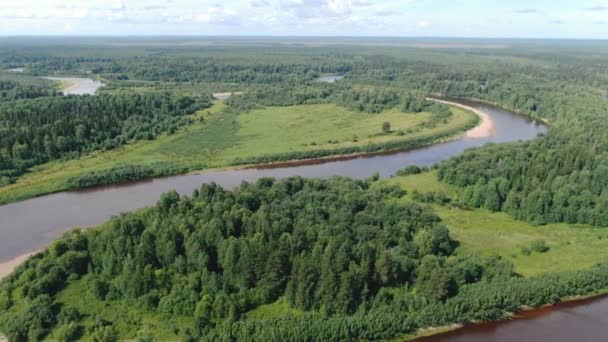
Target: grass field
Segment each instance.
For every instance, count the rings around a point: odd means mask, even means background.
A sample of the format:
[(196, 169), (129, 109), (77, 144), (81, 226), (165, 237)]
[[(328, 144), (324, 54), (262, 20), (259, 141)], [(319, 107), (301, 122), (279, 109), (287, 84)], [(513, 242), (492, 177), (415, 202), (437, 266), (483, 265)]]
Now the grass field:
[[(0, 188), (0, 204), (12, 202), (47, 193), (66, 190), (66, 179), (122, 165), (139, 165), (160, 168), (171, 168), (191, 171), (205, 169), (226, 167), (237, 159), (277, 153), (324, 149), (328, 150), (352, 146), (365, 146), (369, 144), (427, 136), (466, 127), (476, 118), (474, 114), (457, 108), (452, 108), (454, 115), (445, 123), (433, 128), (422, 128), (417, 126), (430, 119), (427, 113), (412, 114), (391, 110), (378, 114), (358, 113), (330, 104), (266, 108), (240, 114), (225, 110), (223, 102), (216, 102), (212, 108), (194, 114), (195, 123), (170, 136), (163, 136), (153, 141), (144, 141), (132, 143), (111, 151), (93, 153), (76, 160), (56, 161), (36, 167), (13, 184)], [(382, 133), (382, 124), (385, 120), (391, 123), (391, 132)]]
[[(490, 212), (482, 209), (466, 210), (433, 205), (436, 212), (449, 227), (452, 237), (461, 243), (457, 253), (469, 255), (498, 255), (511, 261), (515, 266), (515, 271), (526, 276), (555, 271), (582, 269), (587, 268), (598, 262), (608, 258), (608, 230), (604, 228), (581, 225), (559, 224), (550, 224), (542, 226), (534, 226), (525, 222), (515, 220), (507, 214)], [(410, 192), (415, 189), (421, 192), (440, 191), (452, 196), (456, 195), (455, 189), (438, 181), (435, 174), (431, 172), (403, 177), (394, 177), (386, 182), (399, 184)], [(522, 252), (522, 247), (529, 247), (534, 240), (545, 240), (550, 248), (548, 252), (542, 253), (533, 252), (528, 255)]]

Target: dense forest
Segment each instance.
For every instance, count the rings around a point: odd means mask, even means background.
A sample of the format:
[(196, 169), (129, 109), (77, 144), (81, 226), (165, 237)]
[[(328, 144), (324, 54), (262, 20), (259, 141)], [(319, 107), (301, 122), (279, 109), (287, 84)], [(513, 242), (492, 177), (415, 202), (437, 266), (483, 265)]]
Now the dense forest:
[[(390, 339), (426, 327), (500, 318), (522, 307), (554, 303), (564, 297), (586, 294), (608, 287), (608, 264), (602, 263), (589, 269), (523, 277), (515, 273), (512, 265), (501, 257), (461, 256), (448, 228), (430, 208), (431, 204), (503, 211), (518, 219), (540, 225), (557, 222), (608, 225), (608, 49), (595, 43), (507, 41), (504, 48), (421, 48), (364, 45), (282, 46), (134, 47), (130, 48), (65, 46), (0, 49), (0, 68), (26, 67), (26, 76), (0, 78), (0, 186), (10, 183), (32, 167), (45, 162), (118, 147), (130, 141), (152, 139), (190, 123), (189, 114), (210, 106), (210, 99), (198, 89), (237, 90), (243, 93), (227, 98), (225, 110), (235, 116), (262, 107), (333, 103), (350, 110), (375, 115), (391, 107), (406, 113), (430, 112), (429, 128), (441, 124), (453, 114), (448, 107), (425, 100), (429, 94), (479, 99), (549, 123), (550, 131), (531, 141), (479, 147), (434, 167), (440, 180), (457, 188), (458, 196), (449, 197), (440, 192), (412, 192), (410, 198), (425, 205), (408, 203), (399, 187), (374, 187), (374, 180), (265, 179), (227, 191), (216, 185), (204, 185), (189, 197), (166, 192), (155, 206), (116, 217), (99, 229), (69, 232), (0, 283), (0, 330), (12, 341), (89, 338), (96, 341), (150, 337), (140, 333), (144, 318), (159, 317), (180, 340), (257, 340), (266, 341)], [(249, 164), (410, 147), (434, 142), (456, 132), (365, 146), (264, 155), (232, 159), (231, 164)], [(47, 83), (30, 83), (23, 78), (52, 74), (96, 75), (109, 83), (97, 96), (61, 96)], [(128, 164), (66, 180), (70, 189), (183, 171)], [(121, 308), (118, 320), (86, 309), (60, 296), (72, 290), (87, 297), (91, 307)], [(336, 83), (322, 83), (316, 78), (329, 73), (346, 75)], [(397, 175), (416, 175), (429, 170), (413, 166)], [(280, 313), (261, 317), (252, 313), (268, 307)]]
[(59, 93), (51, 86), (43, 83), (41, 84), (27, 84), (19, 80), (15, 80), (11, 78), (4, 77), (0, 73), (0, 101), (4, 101), (22, 99), (27, 99), (48, 96), (55, 96)]
[[(111, 340), (120, 335), (118, 322), (92, 316), (56, 299), (59, 292), (70, 287), (92, 294), (97, 302), (118, 303), (134, 313), (153, 312), (168, 317), (185, 317), (189, 323), (175, 330), (182, 340), (242, 340), (380, 339), (411, 332), (418, 327), (500, 317), (524, 305), (534, 306), (608, 285), (608, 274), (602, 266), (583, 272), (573, 272), (528, 279), (519, 278), (509, 263), (499, 258), (451, 256), (458, 242), (451, 239), (448, 230), (431, 210), (414, 204), (397, 204), (404, 193), (398, 186), (371, 187), (375, 179), (357, 181), (341, 178), (326, 180), (306, 180), (297, 177), (279, 181), (266, 177), (253, 184), (244, 183), (230, 193), (214, 184), (204, 185), (189, 197), (181, 197), (175, 192), (165, 193), (154, 207), (113, 218), (105, 228), (86, 232), (72, 231), (57, 241), (46, 251), (31, 259), (2, 283), (0, 290), (0, 328), (12, 341), (41, 340), (52, 336), (61, 340), (74, 340), (84, 336), (99, 341)], [(246, 312), (278, 300), (285, 301), (296, 314), (263, 319), (249, 319)], [(138, 324), (137, 319), (128, 326), (133, 330)]]
[(172, 133), (189, 122), (185, 115), (193, 114), (196, 110), (210, 106), (210, 99), (203, 97), (196, 98), (166, 94), (118, 95), (45, 97), (28, 100), (5, 101), (0, 104), (0, 184), (9, 182), (32, 166), (55, 159), (76, 157), (82, 153), (100, 150), (108, 150), (134, 140), (151, 139), (163, 133)]

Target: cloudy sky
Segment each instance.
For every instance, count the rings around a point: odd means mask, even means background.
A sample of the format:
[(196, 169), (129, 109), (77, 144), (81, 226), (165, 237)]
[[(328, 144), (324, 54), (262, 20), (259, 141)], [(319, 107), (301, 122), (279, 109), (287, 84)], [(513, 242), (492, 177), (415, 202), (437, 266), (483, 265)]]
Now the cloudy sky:
[(245, 35), (384, 36), (531, 37), (608, 38), (608, 0), (378, 0), (89, 0), (0, 0), (0, 35)]

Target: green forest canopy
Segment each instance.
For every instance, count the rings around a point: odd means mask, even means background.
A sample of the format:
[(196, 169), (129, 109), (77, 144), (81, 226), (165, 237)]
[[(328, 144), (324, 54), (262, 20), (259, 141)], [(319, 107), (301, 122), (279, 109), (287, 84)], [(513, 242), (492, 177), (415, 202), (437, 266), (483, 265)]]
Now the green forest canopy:
[[(145, 313), (156, 313), (173, 324), (172, 330), (183, 340), (253, 339), (258, 340), (363, 339), (389, 338), (425, 326), (499, 317), (523, 305), (537, 305), (608, 285), (605, 265), (591, 270), (527, 279), (515, 275), (511, 264), (499, 258), (451, 257), (457, 242), (452, 240), (447, 229), (430, 209), (414, 204), (397, 204), (404, 193), (398, 186), (369, 187), (374, 180), (358, 181), (341, 178), (307, 180), (297, 177), (279, 181), (266, 177), (253, 184), (244, 183), (230, 193), (214, 184), (204, 185), (187, 198), (172, 191), (163, 195), (156, 206), (113, 218), (104, 228), (82, 232), (75, 230), (54, 242), (48, 250), (29, 260), (0, 285), (0, 329), (13, 341), (38, 340), (52, 336), (66, 341), (84, 337), (101, 340), (110, 336), (135, 337)], [(71, 287), (92, 298), (85, 306), (97, 307), (96, 301), (119, 306), (131, 317), (127, 323), (113, 320), (122, 315), (81, 312), (79, 304), (56, 300), (62, 292)], [(246, 313), (262, 305), (274, 303), (281, 298), (298, 313), (250, 319)]]

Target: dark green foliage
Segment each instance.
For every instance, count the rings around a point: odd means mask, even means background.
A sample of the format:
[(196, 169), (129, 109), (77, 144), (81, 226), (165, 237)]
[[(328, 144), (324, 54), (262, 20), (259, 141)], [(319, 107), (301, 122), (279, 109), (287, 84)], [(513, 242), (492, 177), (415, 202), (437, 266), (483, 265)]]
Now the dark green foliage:
[(44, 294), (37, 297), (30, 302), (13, 315), (7, 316), (3, 314), (3, 321), (0, 326), (10, 341), (18, 342), (23, 341), (42, 341), (56, 322), (56, 310), (53, 301), (49, 295)]
[(340, 95), (336, 97), (336, 103), (349, 109), (361, 112), (374, 113), (380, 113), (382, 110), (392, 108), (398, 105), (401, 101), (399, 93), (391, 89), (365, 89), (359, 90), (357, 89), (343, 90)]
[(186, 170), (168, 167), (163, 165), (153, 166), (153, 167), (133, 165), (125, 165), (123, 166), (119, 166), (106, 170), (92, 172), (81, 176), (70, 178), (66, 181), (66, 187), (69, 189), (77, 189), (89, 187), (130, 181), (153, 177), (163, 176), (169, 174), (174, 174), (187, 171)]
[(429, 168), (424, 167), (420, 167), (416, 165), (412, 165), (402, 169), (398, 170), (395, 174), (397, 176), (406, 176), (408, 175), (419, 174), (423, 172), (427, 172)]
[[(201, 186), (190, 199), (171, 192), (162, 195), (156, 206), (113, 218), (106, 228), (83, 233), (73, 231), (54, 243), (47, 251), (31, 259), (0, 284), (0, 330), (15, 341), (45, 338), (51, 329), (62, 340), (75, 340), (84, 334), (95, 341), (110, 341), (120, 337), (114, 322), (98, 319), (95, 324), (80, 325), (83, 315), (68, 306), (61, 307), (53, 301), (54, 295), (76, 281), (102, 301), (128, 304), (146, 312), (158, 312), (169, 317), (190, 317), (196, 324), (179, 332), (184, 339), (203, 340), (223, 340), (230, 336), (238, 340), (385, 339), (423, 327), (498, 318), (525, 305), (534, 306), (554, 302), (565, 296), (581, 294), (608, 286), (606, 267), (526, 279), (515, 277), (511, 264), (499, 258), (450, 257), (456, 245), (447, 229), (429, 209), (392, 200), (404, 196), (402, 190), (388, 186), (370, 188), (371, 182), (334, 178), (327, 180), (292, 178), (281, 181), (265, 178), (253, 184), (244, 183), (230, 193), (213, 184)], [(247, 318), (247, 312), (261, 305), (275, 302), (280, 298), (304, 313), (298, 316)], [(13, 299), (18, 290), (27, 296), (16, 307)]]
[(539, 253), (545, 253), (550, 250), (550, 248), (544, 240), (540, 239), (532, 242), (530, 248), (533, 251)]
[(285, 106), (309, 104), (328, 103), (332, 95), (336, 90), (329, 85), (316, 83), (313, 85), (299, 85), (295, 86), (289, 85), (284, 85), (279, 87), (267, 85), (258, 87), (254, 90), (238, 95), (234, 95), (228, 98), (226, 102), (230, 107), (239, 111), (248, 111), (257, 107), (272, 106)]
[(27, 99), (40, 97), (53, 96), (59, 95), (59, 93), (54, 90), (52, 86), (41, 81), (34, 83), (26, 81), (24, 77), (9, 76), (0, 74), (0, 101), (8, 101), (22, 99)]
[(73, 157), (85, 152), (111, 149), (133, 140), (152, 139), (162, 133), (173, 133), (179, 127), (189, 122), (183, 116), (210, 105), (206, 99), (198, 99), (187, 97), (177, 97), (167, 94), (158, 94), (138, 95), (134, 94), (129, 96), (117, 95), (51, 97), (0, 103), (0, 148), (0, 182), (9, 183), (11, 178), (20, 175), (28, 168), (46, 161), (64, 157)]
[(385, 133), (389, 132), (391, 128), (390, 122), (384, 122), (382, 125), (382, 131)]
[[(293, 178), (278, 182), (273, 179), (262, 179), (253, 184), (245, 183), (230, 193), (215, 185), (203, 185), (191, 198), (181, 197), (174, 191), (162, 195), (157, 205), (139, 213), (122, 215), (113, 219), (108, 228), (81, 233), (75, 230), (56, 241), (47, 251), (28, 262), (4, 282), (1, 293), (10, 298), (15, 288), (22, 288), (29, 301), (47, 300), (84, 274), (90, 290), (100, 300), (130, 300), (145, 310), (158, 311), (167, 315), (193, 317), (200, 323), (198, 334), (207, 334), (214, 326), (238, 321), (247, 310), (285, 297), (291, 306), (307, 311), (312, 310), (333, 314), (352, 314), (369, 303), (382, 288), (412, 285), (416, 276), (416, 268), (423, 256), (450, 255), (454, 247), (447, 230), (430, 211), (412, 204), (402, 205), (387, 200), (401, 197), (404, 192), (395, 187), (371, 190), (369, 182), (335, 178), (328, 181)], [(62, 336), (77, 336), (80, 330), (69, 322), (79, 322), (79, 312), (63, 307), (56, 322), (43, 322), (39, 336), (45, 336), (50, 325), (59, 324)], [(115, 332), (110, 322), (101, 322), (88, 332), (96, 340), (109, 340)], [(24, 334), (38, 324), (11, 320), (12, 325), (0, 328), (9, 333)], [(10, 299), (3, 303), (12, 320), (15, 316)]]

